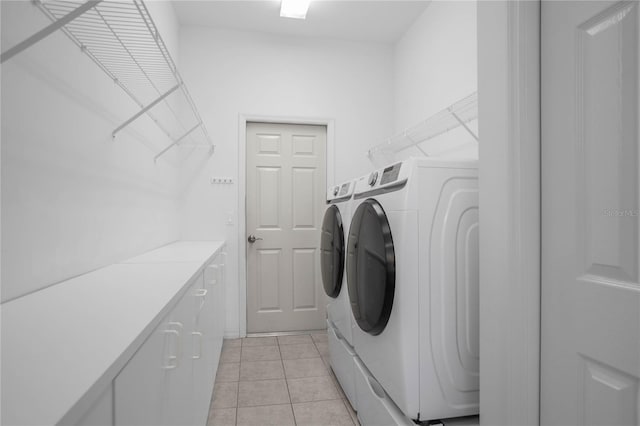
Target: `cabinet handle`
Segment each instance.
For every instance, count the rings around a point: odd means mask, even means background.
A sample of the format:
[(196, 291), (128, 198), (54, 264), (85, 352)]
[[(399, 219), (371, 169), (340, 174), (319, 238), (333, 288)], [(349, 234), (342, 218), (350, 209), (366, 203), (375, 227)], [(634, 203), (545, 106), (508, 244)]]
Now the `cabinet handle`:
[(198, 336), (198, 341), (199, 343), (198, 348), (199, 348), (197, 357), (196, 355), (192, 355), (192, 359), (200, 359), (202, 354), (202, 339), (203, 335), (202, 332), (191, 332), (192, 336)]
[[(167, 358), (167, 364), (162, 367), (162, 368), (166, 370), (170, 370), (175, 369), (178, 365), (178, 355), (168, 355)], [(176, 345), (180, 346), (179, 345), (179, 338), (180, 334), (177, 330), (173, 330), (169, 329), (167, 330), (163, 330), (164, 333), (170, 335), (175, 335), (176, 337)]]
[(210, 269), (215, 270), (215, 278), (210, 281), (210, 283), (212, 286), (217, 284), (221, 279), (222, 273), (221, 269), (225, 266), (221, 264), (222, 265), (210, 265), (209, 267)]
[(180, 358), (182, 357), (182, 346), (180, 342), (180, 332), (184, 327), (182, 323), (177, 321), (171, 321), (167, 323), (170, 327), (175, 327), (179, 329), (178, 334), (178, 338), (176, 339), (177, 343), (177, 357)]
[(204, 306), (205, 302), (205, 298), (208, 291), (207, 289), (198, 289), (194, 294), (195, 297), (199, 297), (203, 299), (200, 300), (200, 304), (198, 309), (198, 313), (201, 311)]
[(180, 329), (183, 329), (183, 324), (180, 322), (174, 321), (166, 323), (170, 326), (174, 326)]

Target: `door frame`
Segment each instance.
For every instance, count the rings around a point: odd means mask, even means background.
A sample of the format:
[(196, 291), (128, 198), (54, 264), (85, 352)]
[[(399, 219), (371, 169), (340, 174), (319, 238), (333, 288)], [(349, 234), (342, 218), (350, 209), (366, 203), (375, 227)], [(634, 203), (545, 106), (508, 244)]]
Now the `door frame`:
[(256, 122), (280, 124), (319, 125), (326, 126), (327, 131), (326, 144), (326, 177), (325, 188), (334, 181), (335, 147), (335, 126), (334, 119), (328, 118), (292, 116), (274, 116), (247, 114), (240, 113), (238, 120), (238, 215), (239, 220), (238, 227), (238, 298), (239, 332), (240, 337), (246, 337), (247, 333), (247, 247), (245, 243), (246, 229), (246, 196), (247, 192), (246, 183), (246, 128), (248, 122)]
[(480, 220), (482, 224), (480, 239), (480, 391), (481, 395), (480, 420), (482, 425), (505, 425), (510, 424), (539, 425), (540, 359), (540, 236), (540, 148), (540, 1), (514, 1), (478, 2), (478, 61), (479, 121), (481, 138), (479, 170), (480, 188)]

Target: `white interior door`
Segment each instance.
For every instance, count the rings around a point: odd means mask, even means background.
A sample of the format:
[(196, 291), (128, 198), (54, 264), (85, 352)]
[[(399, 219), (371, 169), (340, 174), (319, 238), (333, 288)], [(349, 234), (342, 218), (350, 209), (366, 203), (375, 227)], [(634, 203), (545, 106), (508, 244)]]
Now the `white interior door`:
[(255, 242), (247, 242), (247, 332), (252, 333), (321, 329), (325, 327), (325, 297), (321, 282), (319, 263), (320, 230), (326, 194), (326, 127), (322, 126), (263, 123), (247, 123), (247, 214), (246, 221), (247, 237), (255, 236)]
[(640, 7), (639, 1), (621, 2), (597, 1), (542, 1), (542, 194), (541, 423), (545, 425), (638, 425), (640, 421), (640, 312), (639, 255), (639, 97)]

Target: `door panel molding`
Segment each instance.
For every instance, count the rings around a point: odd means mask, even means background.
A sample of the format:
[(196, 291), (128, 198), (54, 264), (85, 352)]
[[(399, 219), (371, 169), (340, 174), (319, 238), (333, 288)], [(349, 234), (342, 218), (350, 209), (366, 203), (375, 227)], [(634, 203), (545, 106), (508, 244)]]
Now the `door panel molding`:
[(640, 239), (638, 215), (640, 161), (638, 139), (640, 108), (640, 96), (638, 51), (640, 44), (640, 3), (634, 1), (600, 0), (596, 1), (557, 2), (549, 1), (542, 3), (542, 69), (542, 219), (541, 366), (540, 421), (545, 424), (637, 424), (640, 413), (639, 387), (640, 381), (640, 288), (637, 281)]
[[(575, 49), (576, 62), (576, 101), (575, 106), (577, 138), (576, 148), (578, 193), (576, 210), (579, 227), (583, 230), (578, 235), (576, 246), (584, 260), (583, 270), (577, 272), (597, 276), (604, 281), (638, 283), (638, 215), (625, 215), (616, 213), (634, 212), (638, 203), (638, 193), (640, 186), (634, 176), (638, 176), (638, 152), (636, 136), (637, 117), (623, 114), (636, 100), (638, 56), (624, 50), (623, 46), (637, 44), (638, 12), (638, 2), (620, 2), (613, 5), (579, 26)], [(611, 206), (610, 211), (597, 209), (599, 205)], [(621, 188), (611, 192), (610, 188)]]
[[(326, 148), (326, 188), (335, 181), (335, 119), (324, 117), (276, 116), (240, 113), (238, 117), (238, 215), (239, 219), (237, 243), (238, 257), (238, 320), (239, 328), (235, 330), (225, 330), (225, 337), (246, 337), (247, 333), (247, 269), (246, 224), (244, 219), (246, 215), (246, 130), (247, 122), (256, 122), (286, 124), (323, 125), (327, 127)], [(304, 149), (304, 146), (300, 147), (297, 149)]]
[(637, 421), (636, 404), (640, 382), (637, 377), (632, 376), (599, 362), (583, 356), (580, 381), (582, 381), (579, 392), (578, 405), (578, 418), (581, 425), (632, 425)]

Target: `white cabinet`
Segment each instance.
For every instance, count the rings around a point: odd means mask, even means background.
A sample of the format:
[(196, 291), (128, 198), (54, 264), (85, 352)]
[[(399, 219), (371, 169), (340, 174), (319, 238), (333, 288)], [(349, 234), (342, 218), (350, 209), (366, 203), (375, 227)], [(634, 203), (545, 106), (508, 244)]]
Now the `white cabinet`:
[(162, 321), (115, 379), (115, 425), (205, 425), (222, 345), (224, 325), (224, 281), (222, 255), (218, 256), (200, 272), (188, 285), (182, 297)]
[(188, 287), (187, 291), (169, 315), (167, 327), (178, 332), (167, 342), (169, 359), (174, 360), (169, 368), (165, 370), (165, 382), (167, 398), (164, 402), (166, 413), (163, 424), (176, 425), (189, 425), (194, 424), (194, 411), (193, 366), (193, 358), (197, 350), (193, 342), (198, 338), (194, 335), (195, 327), (195, 318), (196, 292), (201, 287), (202, 275), (200, 273)]
[(194, 335), (199, 339), (193, 359), (193, 376), (195, 412), (195, 424), (204, 425), (207, 419), (209, 403), (211, 399), (214, 382), (221, 351), (224, 326), (224, 298), (221, 256), (219, 255), (204, 271), (204, 277), (201, 290), (196, 293), (203, 295), (198, 302)]
[(81, 418), (77, 423), (77, 425), (106, 426), (110, 426), (114, 424), (113, 415), (113, 387), (111, 384), (97, 400), (92, 406)]
[(167, 337), (165, 320), (161, 325), (155, 329), (114, 381), (115, 424), (142, 425), (163, 425), (164, 400), (167, 389), (165, 385), (165, 369), (169, 367), (169, 361), (165, 353), (166, 341), (171, 339)]
[(191, 299), (192, 284), (177, 305), (161, 322), (114, 380), (115, 406), (115, 425), (162, 425), (191, 424), (187, 418), (190, 412), (188, 404), (192, 396), (190, 392), (191, 366), (187, 359), (186, 343), (192, 341), (184, 335), (189, 331), (188, 317), (185, 306)]
[(2, 381), (1, 386), (2, 424), (21, 425), (70, 424), (84, 425), (113, 424), (121, 425), (204, 424), (212, 390), (212, 384), (219, 357), (224, 323), (224, 280), (222, 256), (212, 258), (224, 248), (222, 241), (179, 241), (120, 263), (111, 265), (2, 304), (0, 310), (2, 321)]

